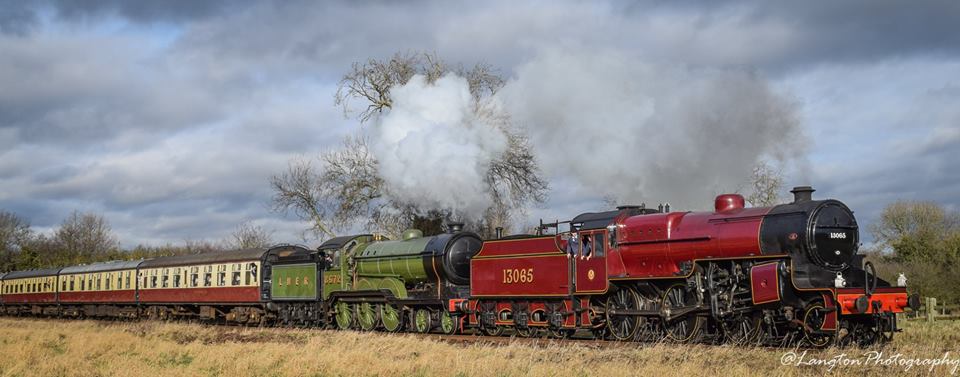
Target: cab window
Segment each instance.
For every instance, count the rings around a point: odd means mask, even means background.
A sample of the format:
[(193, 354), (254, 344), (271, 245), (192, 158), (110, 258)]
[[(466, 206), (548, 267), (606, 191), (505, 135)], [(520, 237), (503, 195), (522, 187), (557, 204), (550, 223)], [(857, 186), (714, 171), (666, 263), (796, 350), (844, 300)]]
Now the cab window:
[(604, 257), (605, 253), (604, 233), (595, 233), (594, 238), (594, 257)]

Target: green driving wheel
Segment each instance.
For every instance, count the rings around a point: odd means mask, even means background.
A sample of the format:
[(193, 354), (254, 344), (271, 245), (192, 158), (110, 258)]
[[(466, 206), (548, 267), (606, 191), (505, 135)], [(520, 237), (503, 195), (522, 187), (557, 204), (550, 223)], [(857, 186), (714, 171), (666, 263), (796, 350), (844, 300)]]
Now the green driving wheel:
[(440, 326), (443, 333), (450, 335), (454, 334), (458, 331), (459, 327), (459, 323), (458, 318), (447, 311), (443, 310), (440, 315)]
[(430, 313), (427, 309), (420, 308), (422, 309), (417, 309), (414, 315), (414, 320), (415, 330), (420, 333), (426, 333), (430, 331), (432, 327), (432, 321)]
[(379, 310), (378, 305), (365, 302), (358, 305), (356, 311), (357, 317), (357, 321), (361, 329), (365, 331), (370, 331), (375, 329), (379, 323)]
[(352, 324), (353, 311), (350, 305), (346, 303), (338, 301), (335, 305), (336, 313), (335, 317), (335, 321), (337, 326), (339, 330), (349, 330)]
[(401, 311), (396, 306), (389, 304), (383, 304), (381, 307), (381, 320), (386, 331), (395, 332), (402, 330), (403, 324)]

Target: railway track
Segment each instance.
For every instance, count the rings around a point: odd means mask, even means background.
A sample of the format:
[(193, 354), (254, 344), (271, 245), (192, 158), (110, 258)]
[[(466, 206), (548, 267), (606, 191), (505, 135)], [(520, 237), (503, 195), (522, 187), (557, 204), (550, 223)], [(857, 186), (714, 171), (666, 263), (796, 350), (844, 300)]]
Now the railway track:
[(577, 338), (557, 339), (559, 338), (531, 338), (502, 336), (496, 337), (476, 335), (411, 334), (419, 338), (461, 345), (491, 345), (495, 346), (516, 345), (520, 345), (538, 347), (546, 347), (562, 345), (578, 345), (584, 347), (600, 349), (603, 348), (640, 348), (644, 346), (644, 343), (610, 341), (593, 339)]
[[(578, 332), (567, 338), (543, 337), (522, 337), (513, 335), (493, 336), (472, 333), (451, 335), (436, 333), (427, 333), (403, 332), (397, 333), (373, 331), (346, 330), (355, 333), (388, 336), (402, 336), (442, 342), (455, 345), (471, 346), (476, 345), (501, 346), (518, 345), (543, 348), (555, 346), (566, 346), (575, 345), (587, 348), (598, 349), (638, 349), (663, 344), (673, 344), (682, 345), (664, 340), (654, 341), (616, 341), (595, 339), (591, 337), (589, 332)], [(271, 326), (261, 327), (250, 325), (193, 321), (188, 320), (176, 321), (113, 319), (90, 319), (84, 319), (102, 325), (109, 325), (141, 323), (167, 323), (192, 324), (207, 327), (225, 329), (267, 329), (275, 331), (306, 331), (318, 333), (343, 333), (344, 331), (330, 328), (312, 327), (279, 327)], [(781, 345), (759, 344), (743, 345), (750, 348), (777, 349), (791, 348), (788, 343)], [(36, 320), (60, 322), (76, 322), (77, 319), (50, 317), (24, 317)], [(719, 344), (703, 343), (689, 344), (689, 346), (722, 346)], [(0, 318), (17, 318), (19, 317), (0, 316)]]
[[(420, 339), (438, 341), (458, 345), (485, 345), (496, 346), (519, 345), (545, 348), (550, 346), (573, 345), (596, 349), (615, 348), (639, 348), (650, 345), (652, 343), (611, 341), (594, 339), (576, 335), (569, 338), (536, 337), (500, 336), (489, 336), (477, 334), (462, 334), (450, 335), (435, 333), (410, 333), (364, 332), (358, 331), (356, 332), (390, 336), (394, 335), (415, 337)], [(262, 327), (192, 321), (152, 321), (156, 323), (176, 323), (191, 324), (226, 329), (268, 329), (278, 331), (311, 331), (320, 333), (325, 332), (342, 332), (337, 330), (313, 327), (302, 328), (292, 327)], [(114, 325), (128, 323), (135, 323), (152, 322), (148, 320), (130, 321), (132, 320), (86, 319), (103, 325)], [(76, 322), (76, 319), (28, 317), (37, 320), (63, 322)], [(1, 318), (17, 318), (5, 316)]]

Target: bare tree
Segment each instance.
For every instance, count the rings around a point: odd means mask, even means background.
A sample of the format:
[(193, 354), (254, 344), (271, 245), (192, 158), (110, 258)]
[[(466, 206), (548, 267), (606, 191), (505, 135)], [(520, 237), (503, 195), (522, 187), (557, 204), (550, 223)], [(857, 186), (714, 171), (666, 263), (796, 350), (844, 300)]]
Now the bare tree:
[(16, 264), (17, 256), (23, 246), (32, 237), (32, 232), (28, 221), (11, 212), (0, 210), (0, 271), (10, 271), (16, 268)]
[(322, 239), (336, 236), (331, 226), (327, 225), (328, 217), (327, 208), (319, 174), (313, 168), (309, 160), (299, 159), (290, 162), (286, 171), (270, 178), (270, 183), (274, 193), (272, 200), (272, 207), (274, 211), (286, 213), (292, 212), (301, 219), (309, 221), (312, 225), (310, 229), (316, 237)]
[(751, 205), (759, 207), (768, 206), (772, 206), (780, 203), (780, 193), (783, 187), (784, 182), (782, 169), (774, 166), (766, 161), (760, 161), (753, 169), (750, 183), (751, 189), (746, 199)]
[(370, 153), (367, 139), (363, 137), (355, 137), (349, 136), (344, 139), (342, 148), (325, 152), (320, 156), (324, 166), (324, 170), (320, 177), (321, 191), (332, 200), (331, 204), (335, 221), (340, 224), (349, 224), (359, 217), (374, 215), (378, 201), (386, 195), (385, 181), (379, 176), (376, 158)]
[(269, 247), (272, 243), (272, 232), (267, 230), (260, 226), (247, 221), (239, 224), (235, 230), (231, 235), (231, 239), (227, 243), (231, 249), (238, 249), (261, 248)]
[(389, 93), (393, 87), (405, 84), (414, 76), (419, 74), (425, 77), (428, 83), (432, 83), (447, 73), (454, 73), (466, 79), (471, 93), (476, 100), (493, 95), (505, 85), (505, 80), (489, 65), (480, 63), (467, 70), (462, 65), (450, 66), (434, 53), (400, 52), (387, 60), (368, 59), (366, 63), (354, 62), (351, 70), (341, 80), (334, 98), (336, 105), (342, 107), (345, 115), (349, 116), (354, 112), (349, 106), (352, 100), (359, 100), (365, 106), (355, 115), (363, 124), (393, 106), (393, 101)]
[(78, 211), (73, 211), (56, 231), (54, 237), (63, 249), (66, 254), (64, 259), (71, 264), (85, 263), (99, 259), (103, 256), (115, 252), (119, 245), (117, 240), (113, 234), (110, 226), (106, 219), (99, 215), (91, 213), (82, 213)]

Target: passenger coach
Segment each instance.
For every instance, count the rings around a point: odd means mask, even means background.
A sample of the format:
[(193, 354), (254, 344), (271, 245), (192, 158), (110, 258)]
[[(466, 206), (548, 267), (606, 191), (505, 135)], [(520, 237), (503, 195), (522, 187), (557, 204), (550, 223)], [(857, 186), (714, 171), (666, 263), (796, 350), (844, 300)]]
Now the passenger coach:
[(295, 254), (311, 254), (310, 250), (297, 246), (284, 245), (268, 249), (262, 248), (159, 258), (142, 262), (139, 267), (139, 301), (145, 316), (158, 319), (177, 317), (198, 317), (202, 319), (223, 319), (233, 322), (257, 324), (267, 321), (266, 303), (271, 299), (271, 267), (267, 259), (275, 260)]
[(45, 315), (57, 315), (57, 282), (60, 269), (56, 269), (50, 269), (10, 272), (4, 276), (4, 308), (7, 314), (16, 315), (22, 314)]
[(137, 317), (137, 267), (144, 261), (117, 261), (78, 266), (68, 267), (61, 270), (59, 276), (59, 300), (62, 315), (73, 317), (100, 316), (113, 316), (131, 318)]

